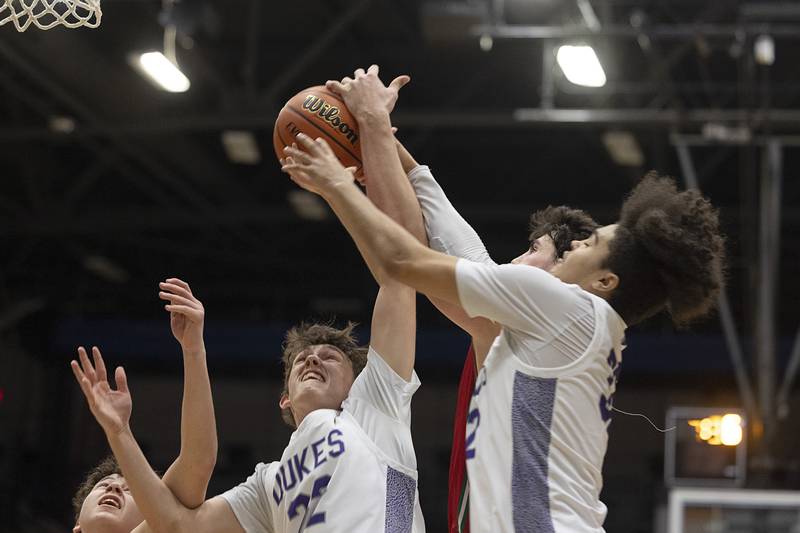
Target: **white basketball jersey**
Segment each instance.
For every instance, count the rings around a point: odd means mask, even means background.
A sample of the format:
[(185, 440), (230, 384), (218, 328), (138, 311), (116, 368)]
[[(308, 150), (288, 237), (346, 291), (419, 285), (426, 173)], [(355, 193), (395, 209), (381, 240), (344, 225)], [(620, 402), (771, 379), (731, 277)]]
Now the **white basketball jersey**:
[[(470, 495), (470, 528), (473, 533), (504, 532), (568, 533), (601, 532), (607, 508), (598, 498), (602, 487), (602, 466), (607, 444), (612, 402), (622, 358), (624, 322), (605, 301), (573, 285), (566, 285), (547, 273), (528, 266), (507, 265), (495, 267), (460, 261), (457, 268), (459, 295), (466, 311), (472, 316), (486, 316), (504, 325), (478, 374), (467, 420), (466, 453)], [(538, 351), (544, 351), (556, 345), (561, 352), (576, 352), (568, 365), (552, 368), (533, 366)], [(584, 338), (568, 327), (581, 319), (592, 326)]]
[(410, 431), (410, 400), (420, 383), (415, 373), (409, 383), (397, 375), (374, 350), (370, 349), (367, 365), (355, 381), (341, 411), (320, 408), (307, 415), (292, 435), (280, 461), (269, 464), (260, 463), (247, 481), (223, 494), (246, 532), (292, 533), (301, 532), (318, 533), (350, 532), (423, 533), (425, 529), (418, 498), (416, 462)]

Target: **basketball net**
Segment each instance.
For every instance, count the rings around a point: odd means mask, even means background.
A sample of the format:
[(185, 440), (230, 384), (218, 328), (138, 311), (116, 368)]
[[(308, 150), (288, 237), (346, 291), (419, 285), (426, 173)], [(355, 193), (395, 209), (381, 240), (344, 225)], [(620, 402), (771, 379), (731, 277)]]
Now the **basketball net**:
[(43, 30), (48, 30), (57, 26), (62, 26), (70, 28), (84, 27), (95, 28), (100, 25), (102, 14), (99, 0), (0, 0), (0, 26), (12, 22), (19, 32), (23, 32), (32, 24)]

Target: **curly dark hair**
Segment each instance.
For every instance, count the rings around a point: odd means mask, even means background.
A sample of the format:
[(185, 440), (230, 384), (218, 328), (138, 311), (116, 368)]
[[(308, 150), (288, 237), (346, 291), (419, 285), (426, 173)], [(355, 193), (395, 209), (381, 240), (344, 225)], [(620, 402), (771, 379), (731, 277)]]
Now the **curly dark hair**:
[[(353, 330), (357, 324), (349, 321), (343, 329), (337, 329), (330, 324), (310, 323), (304, 322), (288, 331), (283, 346), (284, 385), (281, 395), (288, 394), (288, 380), (294, 360), (302, 351), (311, 346), (327, 344), (336, 347), (349, 359), (352, 365), (354, 377), (362, 371), (366, 364), (368, 351), (367, 347), (359, 346), (357, 341), (353, 334)], [(296, 427), (291, 409), (282, 409), (282, 418), (290, 427)]]
[(599, 226), (588, 213), (582, 210), (571, 208), (567, 206), (549, 206), (546, 208), (535, 212), (530, 216), (529, 231), (529, 241), (531, 242), (544, 235), (549, 235), (555, 246), (555, 255), (554, 260), (562, 257), (565, 251), (570, 250), (572, 240), (582, 240), (588, 238)]
[(121, 469), (113, 455), (109, 455), (91, 470), (88, 472), (86, 477), (76, 492), (72, 500), (75, 523), (78, 521), (83, 504), (88, 495), (97, 484), (103, 479), (114, 474), (122, 475)]
[(651, 170), (633, 190), (623, 204), (615, 235), (609, 244), (609, 255), (604, 266), (619, 276), (619, 284), (608, 301), (630, 326), (666, 309), (677, 326), (683, 326), (709, 312), (715, 303), (715, 299), (724, 284), (725, 253), (724, 238), (720, 232), (718, 212), (698, 190), (678, 191), (674, 179)]

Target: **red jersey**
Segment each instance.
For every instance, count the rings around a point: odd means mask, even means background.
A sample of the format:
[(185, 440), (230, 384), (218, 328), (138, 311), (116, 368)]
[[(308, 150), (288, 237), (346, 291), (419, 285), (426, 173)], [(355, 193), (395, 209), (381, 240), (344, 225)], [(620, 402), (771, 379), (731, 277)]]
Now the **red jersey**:
[(468, 490), (468, 481), (466, 471), (465, 444), (466, 430), (466, 419), (476, 380), (476, 368), (474, 347), (470, 345), (460, 379), (459, 384), (454, 420), (453, 438), (449, 471), (448, 498), (448, 533), (469, 533)]

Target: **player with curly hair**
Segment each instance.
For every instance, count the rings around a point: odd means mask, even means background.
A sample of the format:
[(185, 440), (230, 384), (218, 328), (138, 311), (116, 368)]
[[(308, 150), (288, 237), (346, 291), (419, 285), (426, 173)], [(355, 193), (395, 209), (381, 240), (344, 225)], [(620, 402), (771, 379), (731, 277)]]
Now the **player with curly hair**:
[[(613, 398), (621, 365), (625, 329), (666, 309), (676, 323), (684, 324), (708, 312), (723, 284), (724, 248), (716, 209), (695, 190), (678, 191), (673, 179), (652, 173), (645, 177), (624, 200), (618, 222), (598, 228), (587, 239), (575, 240), (550, 272), (518, 264), (490, 265), (451, 256), (427, 248), (363, 197), (324, 140), (299, 134), (300, 149), (289, 147), (283, 168), (298, 185), (323, 197), (346, 227), (377, 281), (393, 279), (463, 309), (469, 317), (481, 316), (501, 325), (501, 331), (485, 357), (477, 361), (480, 368), (467, 421), (466, 454), (469, 474), (471, 530), (477, 532), (535, 531), (539, 532), (601, 532), (607, 508), (599, 499)], [(362, 138), (391, 146), (394, 142), (385, 100), (397, 90), (382, 86), (375, 66), (335, 86), (359, 121)], [(558, 367), (537, 365), (537, 360), (554, 360), (561, 356), (572, 362)]]
[[(499, 324), (482, 317), (470, 317), (459, 307), (434, 298), (433, 302), (440, 311), (470, 335), (471, 341), (459, 380), (453, 426), (448, 488), (448, 532), (469, 532), (469, 494), (466, 471), (466, 455), (465, 451), (466, 423), (477, 374), (476, 360), (484, 358), (501, 329)], [(421, 166), (398, 140), (397, 150), (401, 163), (418, 201), (410, 201), (397, 207), (406, 209), (411, 213), (421, 212), (424, 219), (429, 246), (437, 251), (486, 264), (495, 264), (479, 236), (452, 204), (426, 164)], [(589, 237), (599, 226), (587, 212), (566, 206), (549, 206), (533, 213), (529, 220), (528, 247), (510, 263), (550, 270), (570, 247), (572, 241)], [(404, 176), (393, 172), (393, 166), (390, 162), (391, 153), (381, 153), (381, 146), (367, 141), (362, 153), (365, 159), (372, 157), (384, 164), (384, 172), (373, 175), (373, 179), (392, 180), (405, 180)], [(541, 359), (536, 363), (543, 366), (560, 366), (571, 362), (561, 354), (554, 360)]]

